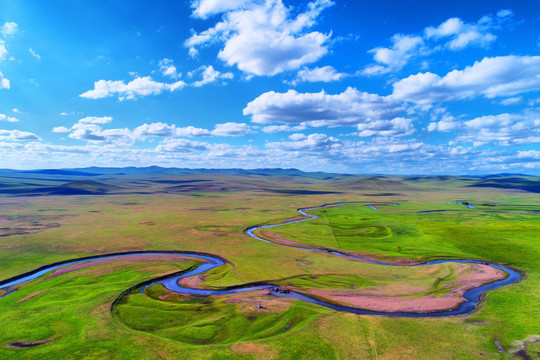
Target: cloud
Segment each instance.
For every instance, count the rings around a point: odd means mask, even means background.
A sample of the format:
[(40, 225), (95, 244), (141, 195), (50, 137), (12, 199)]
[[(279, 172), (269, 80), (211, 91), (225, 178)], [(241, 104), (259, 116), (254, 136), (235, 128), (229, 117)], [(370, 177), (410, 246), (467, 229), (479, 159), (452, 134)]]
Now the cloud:
[(310, 126), (356, 126), (360, 124), (367, 124), (379, 120), (390, 120), (396, 118), (403, 110), (402, 104), (390, 98), (359, 91), (349, 87), (344, 92), (334, 95), (328, 94), (324, 91), (317, 93), (299, 93), (293, 89), (285, 93), (266, 92), (247, 104), (243, 111), (243, 115), (250, 115), (253, 122), (263, 124), (281, 123), (290, 124), (306, 124)]
[(368, 66), (359, 73), (367, 76), (378, 75), (399, 71), (414, 57), (427, 55), (437, 51), (447, 50), (456, 51), (462, 50), (470, 46), (475, 46), (487, 48), (498, 38), (491, 32), (500, 29), (502, 24), (508, 21), (513, 15), (512, 10), (502, 9), (495, 15), (485, 15), (475, 23), (466, 23), (459, 18), (455, 17), (448, 19), (437, 26), (429, 26), (424, 29), (422, 35), (408, 34), (396, 34), (391, 37), (392, 47), (378, 47), (370, 50), (369, 53), (373, 53), (375, 63)]
[(229, 122), (221, 124), (216, 124), (214, 130), (211, 131), (206, 129), (198, 128), (192, 126), (182, 127), (178, 127), (164, 123), (158, 122), (159, 123), (144, 124), (134, 129), (133, 132), (134, 137), (138, 139), (143, 139), (148, 136), (169, 137), (195, 137), (218, 136), (243, 136), (251, 132), (249, 125), (242, 123)]
[(89, 141), (95, 143), (103, 142), (112, 143), (133, 143), (133, 138), (131, 132), (127, 129), (103, 129), (98, 125), (91, 123), (81, 123), (79, 122), (72, 126), (69, 137), (73, 139)]
[(523, 102), (523, 98), (520, 96), (516, 96), (518, 97), (512, 97), (504, 99), (500, 102), (501, 104), (506, 106), (519, 104)]
[(172, 137), (176, 136), (185, 137), (193, 137), (210, 136), (211, 132), (207, 129), (197, 128), (192, 126), (184, 127), (177, 127), (173, 124), (174, 125), (170, 125), (165, 123), (158, 122), (156, 123), (144, 124), (134, 129), (133, 133), (136, 138), (142, 140), (146, 137), (150, 136), (161, 137)]
[(348, 156), (353, 157), (357, 156), (366, 157), (372, 157), (374, 161), (380, 161), (380, 159), (388, 156), (388, 154), (399, 154), (408, 153), (414, 156), (426, 155), (424, 151), (433, 151), (434, 149), (427, 146), (423, 143), (413, 139), (401, 140), (392, 139), (387, 141), (385, 138), (375, 138), (375, 140), (368, 142), (363, 142), (351, 143), (349, 149)]
[(112, 117), (108, 116), (98, 117), (91, 117), (80, 118), (70, 129), (62, 126), (52, 128), (54, 133), (61, 133), (70, 132), (69, 137), (78, 140), (84, 140), (93, 143), (117, 143), (126, 144), (131, 143), (135, 140), (132, 133), (128, 128), (118, 129), (102, 129), (101, 125), (110, 123), (112, 121)]
[[(226, 1), (220, 11), (228, 11), (223, 16), (223, 20), (214, 26), (200, 33), (195, 33), (185, 42), (185, 46), (189, 48), (191, 56), (197, 54), (197, 47), (215, 43), (224, 43), (224, 47), (219, 51), (218, 58), (230, 66), (237, 66), (240, 70), (249, 74), (271, 76), (285, 71), (299, 68), (303, 65), (317, 61), (328, 52), (327, 43), (329, 36), (316, 31), (310, 32), (304, 31), (316, 23), (316, 19), (324, 9), (335, 4), (330, 0), (317, 0), (307, 4), (307, 10), (298, 14), (295, 18), (291, 18), (291, 9), (286, 8), (281, 0), (267, 0), (263, 2), (248, 1), (240, 3)], [(201, 9), (201, 5), (208, 4), (208, 9), (219, 9), (217, 2), (199, 1), (195, 10)], [(207, 10), (203, 14), (212, 13)]]
[(519, 158), (523, 158), (531, 160), (540, 160), (540, 151), (534, 150), (528, 150), (526, 151), (518, 151), (517, 156)]
[[(16, 33), (18, 28), (17, 24), (13, 22), (5, 22), (0, 28), (0, 32), (3, 36), (5, 38), (9, 37)], [(8, 51), (5, 44), (5, 41), (0, 39), (0, 60), (4, 60), (6, 57), (8, 53)], [(9, 83), (8, 81), (7, 86), (4, 86), (3, 82), (3, 77), (1, 73), (0, 74), (0, 89), (3, 88), (9, 88)]]
[[(244, 110), (244, 115), (251, 115), (253, 122), (264, 124), (274, 123), (301, 124), (299, 130), (304, 129), (307, 125), (316, 127), (325, 126), (356, 126), (359, 132), (355, 134), (363, 137), (372, 136), (396, 136), (411, 135), (415, 131), (412, 120), (398, 116), (404, 109), (401, 103), (394, 101), (388, 97), (382, 97), (378, 95), (361, 92), (353, 88), (348, 88), (345, 92), (335, 95), (328, 94), (323, 91), (319, 93), (299, 93), (293, 90), (283, 93), (268, 92), (263, 94), (248, 104)], [(263, 132), (270, 133), (281, 131), (290, 131), (295, 128), (288, 125), (274, 125), (263, 128)]]
[(459, 129), (461, 127), (462, 123), (460, 120), (450, 115), (444, 115), (440, 121), (436, 122), (432, 122), (428, 125), (427, 129), (429, 132), (436, 131), (443, 132), (447, 132)]
[(487, 21), (488, 18), (484, 17), (476, 24), (467, 24), (458, 18), (451, 18), (442, 23), (437, 27), (429, 27), (424, 30), (425, 37), (428, 39), (452, 38), (444, 45), (451, 50), (461, 50), (470, 45), (476, 45), (482, 47), (486, 47), (491, 43), (496, 40), (496, 36), (488, 31), (491, 27), (493, 21)]
[(40, 58), (41, 60), (41, 56), (31, 48), (29, 48), (29, 53), (33, 56), (39, 60)]
[(52, 132), (57, 133), (66, 133), (70, 131), (70, 129), (66, 127), (62, 126), (57, 126), (59, 127), (53, 127)]
[(0, 130), (0, 140), (16, 141), (37, 140), (41, 140), (40, 137), (33, 133), (23, 131), (15, 130)]
[(22, 114), (22, 113), (19, 109), (15, 108), (13, 108), (12, 111), (13, 112), (17, 114)]
[(169, 77), (175, 79), (177, 79), (182, 75), (177, 72), (177, 69), (172, 60), (167, 58), (163, 58), (165, 59), (160, 60), (158, 64), (158, 65), (163, 76)]
[(415, 139), (376, 137), (368, 139), (343, 141), (321, 133), (306, 135), (297, 133), (290, 136), (288, 141), (274, 142), (261, 149), (251, 145), (236, 146), (222, 143), (211, 143), (182, 139), (166, 138), (155, 147), (136, 147), (135, 143), (91, 141), (83, 145), (53, 145), (35, 141), (15, 141), (16, 135), (7, 140), (9, 134), (2, 130), (0, 142), (3, 164), (8, 167), (16, 167), (21, 164), (28, 168), (40, 168), (45, 162), (50, 167), (59, 168), (72, 166), (147, 166), (151, 165), (168, 166), (182, 166), (194, 168), (225, 168), (244, 167), (247, 163), (254, 167), (298, 167), (304, 170), (318, 171), (407, 174), (430, 173), (461, 174), (465, 172), (472, 173), (498, 172), (510, 170), (514, 172), (522, 172), (526, 169), (540, 169), (540, 151), (534, 150), (517, 151), (513, 147), (498, 149), (457, 145), (429, 145)]
[(491, 15), (484, 15), (480, 20), (475, 23), (465, 23), (459, 18), (454, 17), (447, 20), (436, 27), (427, 27), (424, 31), (424, 37), (427, 39), (442, 39), (451, 38), (444, 46), (451, 50), (461, 50), (469, 46), (487, 47), (496, 40), (496, 36), (489, 31), (499, 29), (502, 23), (508, 21), (513, 14), (512, 10), (505, 9), (501, 9), (495, 16)]
[(466, 132), (458, 137), (458, 141), (465, 142), (472, 142), (474, 146), (481, 146), (490, 143), (494, 143), (500, 146), (518, 145), (536, 143), (540, 143), (540, 113), (536, 112), (527, 112), (529, 113), (516, 114), (502, 113), (504, 114), (483, 116), (464, 122), (462, 127)]
[(342, 79), (348, 75), (346, 74), (337, 72), (336, 69), (331, 66), (325, 66), (323, 67), (317, 67), (313, 69), (308, 69), (306, 68), (298, 72), (297, 78), (293, 83), (302, 82), (327, 82), (338, 81)]
[(112, 121), (112, 117), (108, 116), (103, 116), (105, 117), (88, 117), (82, 118), (77, 121), (80, 123), (99, 124), (104, 124), (109, 123)]
[(358, 136), (366, 137), (373, 136), (399, 136), (410, 135), (414, 133), (415, 129), (413, 125), (412, 120), (406, 118), (398, 117), (391, 120), (378, 120), (367, 123), (359, 124), (357, 127), (359, 131)]
[(0, 30), (3, 36), (10, 36), (15, 34), (18, 30), (18, 25), (14, 22), (5, 22), (2, 26)]
[(209, 66), (204, 66), (198, 69), (202, 71), (202, 80), (197, 81), (193, 83), (193, 86), (198, 87), (214, 82), (220, 80), (230, 80), (235, 76), (230, 72), (222, 73), (214, 69), (210, 64)]
[(497, 12), (496, 16), (501, 19), (506, 19), (511, 16), (513, 16), (513, 11), (509, 9), (502, 9)]
[(0, 60), (4, 60), (5, 59), (7, 54), (8, 54), (7, 47), (6, 49), (5, 42), (2, 40), (0, 40)]
[(79, 95), (80, 97), (94, 99), (104, 98), (109, 96), (118, 95), (119, 100), (134, 99), (139, 96), (157, 95), (164, 91), (168, 91), (172, 92), (183, 88), (186, 84), (182, 80), (172, 83), (168, 83), (156, 82), (147, 76), (145, 77), (138, 77), (126, 84), (122, 81), (100, 80), (94, 83), (94, 89), (83, 93)]
[(216, 136), (243, 136), (250, 133), (250, 128), (247, 124), (243, 123), (228, 122), (221, 124), (216, 124), (214, 129), (211, 133), (211, 135)]
[(424, 48), (424, 42), (422, 38), (418, 36), (413, 36), (407, 35), (397, 34), (392, 37), (392, 42), (393, 44), (391, 48), (380, 47), (372, 49), (369, 52), (374, 54), (374, 60), (380, 64), (367, 66), (362, 72), (365, 75), (377, 75), (399, 70), (408, 62), (409, 58), (419, 53)]
[(462, 70), (453, 70), (443, 77), (429, 72), (412, 75), (393, 84), (393, 98), (421, 104), (477, 98), (483, 96), (487, 98), (506, 97), (532, 91), (540, 90), (540, 56), (501, 56), (499, 57), (485, 58)]
[(4, 76), (1, 71), (0, 74), (0, 89), (9, 89), (10, 87), (10, 81), (6, 78)]
[(341, 142), (336, 138), (327, 136), (326, 134), (315, 133), (307, 136), (303, 134), (292, 134), (289, 138), (293, 141), (289, 142), (270, 142), (266, 144), (266, 147), (287, 151), (328, 151), (337, 150), (341, 146)]
[(263, 127), (262, 130), (264, 133), (268, 133), (285, 132), (301, 131), (306, 130), (307, 126), (304, 122), (296, 126), (282, 125), (272, 125)]
[(144, 124), (134, 129), (133, 132), (137, 137), (155, 136), (170, 137), (175, 135), (176, 128), (174, 125), (170, 125), (160, 122), (156, 122), (158, 123)]
[(18, 119), (4, 114), (0, 114), (0, 121), (14, 122), (18, 122), (20, 120)]
[(225, 11), (235, 10), (250, 2), (252, 0), (196, 0), (192, 1), (193, 15), (197, 17), (205, 19), (210, 15), (214, 15), (220, 13), (227, 12)]
[(204, 142), (193, 141), (184, 139), (167, 139), (162, 142), (156, 149), (159, 153), (160, 151), (171, 152), (191, 152), (204, 151), (209, 149), (209, 144)]
[(197, 128), (193, 126), (186, 126), (188, 127), (184, 127), (176, 128), (174, 135), (176, 136), (185, 137), (195, 137), (210, 136), (211, 132), (207, 129)]

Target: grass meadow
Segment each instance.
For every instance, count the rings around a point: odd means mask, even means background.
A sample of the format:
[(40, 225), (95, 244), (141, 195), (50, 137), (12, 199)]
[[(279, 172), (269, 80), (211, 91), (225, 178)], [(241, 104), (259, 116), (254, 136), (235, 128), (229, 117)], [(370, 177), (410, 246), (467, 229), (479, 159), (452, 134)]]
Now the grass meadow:
[[(328, 203), (363, 201), (377, 205), (378, 212), (359, 202), (312, 211), (318, 219), (272, 229), (270, 235), (315, 247), (337, 249), (388, 261), (408, 262), (448, 258), (476, 259), (510, 265), (525, 273), (524, 281), (490, 292), (475, 313), (462, 316), (420, 319), (353, 315), (302, 302), (269, 296), (263, 291), (217, 297), (184, 296), (168, 292), (160, 284), (126, 297), (111, 311), (111, 305), (123, 291), (150, 278), (183, 270), (195, 265), (194, 260), (160, 261), (125, 261), (95, 266), (51, 278), (45, 275), (0, 300), (0, 358), (13, 359), (349, 359), (487, 359), (512, 358), (520, 343), (525, 342), (527, 356), (537, 356), (540, 347), (531, 337), (540, 333), (540, 194), (489, 187), (471, 188), (454, 179), (416, 181), (398, 178), (388, 181), (339, 179), (335, 181), (311, 180), (310, 190), (294, 194), (295, 182), (280, 192), (267, 190), (271, 181), (264, 179), (221, 179), (237, 186), (232, 190), (203, 190), (156, 194), (142, 192), (98, 195), (48, 196), (0, 196), (0, 280), (58, 261), (97, 254), (142, 250), (197, 251), (219, 255), (229, 262), (207, 274), (200, 286), (215, 288), (265, 281), (301, 289), (363, 289), (390, 296), (442, 296), (452, 288), (457, 269), (455, 264), (440, 264), (431, 268), (391, 267), (344, 259), (320, 252), (310, 252), (258, 241), (243, 234), (245, 227), (276, 223), (299, 216), (295, 209)], [(474, 209), (457, 204), (455, 200), (470, 201)], [(262, 187), (241, 189), (260, 180)], [(376, 204), (382, 202), (397, 202), (398, 206)]]

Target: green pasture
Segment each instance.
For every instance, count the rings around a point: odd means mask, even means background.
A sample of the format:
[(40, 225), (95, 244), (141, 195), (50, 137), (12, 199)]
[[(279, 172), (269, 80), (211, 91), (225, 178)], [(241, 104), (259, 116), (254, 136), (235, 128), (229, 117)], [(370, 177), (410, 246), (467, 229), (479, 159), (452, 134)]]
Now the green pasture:
[[(470, 209), (454, 204), (417, 204), (405, 203), (398, 206), (380, 206), (377, 212), (361, 204), (350, 204), (311, 211), (319, 216), (318, 219), (271, 229), (278, 235), (314, 246), (353, 252), (381, 259), (391, 260), (412, 258), (422, 260), (449, 258), (477, 259), (510, 265), (525, 273), (525, 280), (517, 284), (488, 293), (482, 310), (468, 316), (468, 321), (490, 324), (484, 328), (486, 335), (508, 345), (512, 340), (525, 338), (530, 335), (539, 333), (540, 316), (535, 309), (540, 305), (540, 214), (532, 211), (539, 206), (522, 206), (523, 200), (517, 199), (517, 206), (474, 203), (475, 209)], [(424, 209), (446, 210), (443, 212), (418, 213)], [(374, 232), (373, 228), (387, 230)]]
[[(27, 233), (0, 237), (0, 280), (55, 262), (90, 255), (139, 250), (179, 250), (211, 253), (228, 259), (227, 264), (210, 272), (201, 286), (214, 289), (262, 280), (301, 289), (329, 289), (377, 291), (386, 296), (442, 296), (452, 289), (456, 267), (452, 264), (439, 265), (426, 273), (424, 268), (390, 267), (343, 259), (328, 254), (292, 249), (257, 241), (242, 233), (248, 226), (276, 223), (299, 216), (295, 209), (342, 201), (366, 201), (310, 211), (320, 218), (272, 229), (272, 234), (311, 246), (341, 250), (388, 261), (421, 261), (442, 258), (467, 258), (507, 264), (526, 273), (523, 282), (490, 292), (476, 313), (458, 317), (415, 319), (352, 315), (297, 301), (285, 301), (257, 293), (236, 297), (183, 297), (168, 293), (159, 286), (150, 287), (146, 294), (130, 294), (111, 313), (110, 304), (126, 289), (149, 278), (191, 267), (193, 262), (158, 263), (128, 262), (101, 265), (53, 278), (45, 276), (0, 299), (0, 359), (302, 359), (491, 359), (510, 358), (514, 343), (540, 333), (540, 261), (540, 195), (500, 189), (466, 187), (462, 179), (420, 180), (403, 179), (358, 181), (349, 178), (327, 181), (309, 179), (312, 185), (302, 185), (303, 191), (293, 194), (294, 184), (280, 192), (263, 190), (273, 182), (266, 179), (231, 180), (224, 175), (219, 182), (237, 190), (154, 194), (144, 194), (145, 185), (137, 184), (140, 194), (77, 196), (0, 197), (0, 224), (5, 215), (5, 227), (21, 229)], [(9, 344), (45, 342), (35, 347), (13, 348)], [(474, 210), (457, 204), (456, 200), (472, 202)], [(538, 344), (530, 343), (527, 352), (534, 357)], [(261, 180), (262, 186), (248, 190), (240, 189)], [(399, 202), (399, 206), (379, 205), (375, 202)], [(268, 310), (260, 311), (253, 305), (261, 302)], [(502, 354), (497, 351), (495, 340), (505, 348)], [(379, 212), (364, 205), (374, 204)]]

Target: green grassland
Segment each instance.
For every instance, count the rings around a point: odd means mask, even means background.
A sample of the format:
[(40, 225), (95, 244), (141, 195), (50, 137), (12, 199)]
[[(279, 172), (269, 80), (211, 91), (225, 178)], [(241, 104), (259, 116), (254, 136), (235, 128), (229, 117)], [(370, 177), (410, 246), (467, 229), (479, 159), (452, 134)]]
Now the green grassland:
[[(58, 196), (60, 181), (32, 179), (35, 196), (28, 196), (29, 189), (12, 180), (2, 180), (9, 192), (0, 196), (0, 280), (57, 261), (98, 254), (139, 250), (179, 250), (209, 252), (227, 259), (229, 263), (210, 272), (202, 285), (213, 289), (263, 280), (304, 289), (390, 289), (398, 283), (405, 288), (421, 289), (415, 296), (445, 294), (451, 287), (455, 270), (453, 263), (438, 265), (428, 272), (420, 268), (382, 266), (255, 241), (242, 232), (251, 225), (276, 223), (299, 216), (295, 209), (342, 201), (398, 202), (399, 206), (379, 206), (377, 212), (360, 203), (311, 211), (318, 219), (271, 229), (276, 235), (316, 247), (338, 249), (379, 259), (405, 261), (444, 258), (470, 258), (511, 265), (527, 274), (522, 282), (488, 293), (479, 310), (466, 316), (415, 319), (352, 315), (297, 301), (275, 298), (260, 292), (205, 298), (175, 295), (156, 285), (126, 297), (111, 311), (111, 304), (125, 290), (152, 277), (185, 269), (195, 264), (187, 260), (170, 263), (131, 261), (100, 265), (53, 278), (41, 277), (0, 300), (0, 358), (13, 359), (302, 359), (489, 359), (510, 358), (515, 342), (540, 333), (540, 211), (540, 193), (511, 188), (515, 181), (494, 179), (366, 177), (315, 174), (270, 174), (177, 174), (151, 178), (146, 175), (124, 177), (107, 174), (93, 179), (113, 186), (76, 182), (68, 191), (101, 191), (97, 194)], [(537, 343), (528, 343), (527, 354), (536, 357)], [(17, 343), (44, 344), (17, 349), (9, 344)], [(471, 201), (475, 209), (456, 204), (454, 200)], [(525, 178), (529, 191), (538, 179)], [(495, 340), (506, 349), (499, 354)], [(428, 213), (420, 211), (445, 210)]]
[[(451, 204), (439, 204), (436, 208), (454, 211), (444, 212), (418, 213), (419, 209), (427, 209), (423, 204), (405, 203), (397, 207), (388, 206), (380, 207), (378, 212), (359, 204), (347, 204), (343, 207), (332, 207), (312, 212), (320, 217), (314, 220), (272, 229), (276, 234), (318, 247), (326, 247), (368, 255), (385, 260), (407, 258), (429, 260), (441, 258), (454, 258), (477, 259), (510, 265), (526, 273), (526, 280), (512, 286), (491, 292), (487, 296), (487, 301), (482, 310), (466, 318), (468, 322), (488, 323), (492, 325), (483, 329), (493, 338), (498, 338), (507, 343), (514, 339), (526, 338), (530, 334), (538, 334), (540, 317), (535, 308), (540, 298), (540, 229), (539, 214), (531, 211), (530, 207), (510, 206), (487, 206), (475, 202), (476, 209), (469, 209)], [(379, 232), (366, 236), (362, 229), (385, 228), (385, 233)], [(357, 237), (351, 233), (361, 233)], [(518, 307), (519, 311), (510, 309)]]

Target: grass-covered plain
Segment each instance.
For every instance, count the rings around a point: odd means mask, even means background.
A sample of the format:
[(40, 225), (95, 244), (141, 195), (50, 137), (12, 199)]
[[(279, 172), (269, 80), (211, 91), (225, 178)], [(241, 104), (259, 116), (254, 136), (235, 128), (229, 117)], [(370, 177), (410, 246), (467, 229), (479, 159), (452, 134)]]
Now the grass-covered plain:
[[(135, 261), (101, 265), (52, 278), (41, 277), (0, 300), (0, 358), (56, 359), (61, 358), (116, 359), (222, 359), (226, 358), (289, 359), (307, 358), (318, 359), (380, 358), (421, 359), (497, 359), (511, 356), (517, 342), (540, 333), (540, 318), (536, 311), (540, 306), (540, 195), (498, 187), (470, 187), (471, 182), (457, 178), (427, 179), (336, 177), (325, 180), (311, 177), (206, 175), (169, 176), (156, 182), (147, 179), (110, 181), (120, 193), (95, 195), (45, 196), (13, 196), (7, 193), (0, 198), (0, 219), (5, 235), (0, 237), (0, 280), (57, 261), (89, 255), (136, 250), (179, 250), (208, 252), (226, 258), (229, 263), (212, 271), (201, 285), (208, 287), (232, 286), (257, 281), (270, 281), (303, 289), (365, 289), (391, 293), (397, 289), (415, 288), (438, 297), (454, 279), (451, 263), (425, 274), (420, 268), (386, 267), (338, 258), (327, 254), (297, 250), (257, 241), (243, 234), (245, 227), (278, 222), (298, 216), (295, 209), (342, 201), (398, 202), (400, 206), (378, 206), (379, 212), (358, 203), (314, 211), (320, 218), (271, 230), (278, 236), (313, 246), (340, 249), (386, 260), (413, 261), (441, 258), (471, 258), (508, 264), (527, 273), (524, 281), (489, 293), (479, 311), (462, 317), (415, 319), (360, 316), (338, 312), (302, 302), (275, 298), (260, 292), (209, 298), (185, 297), (166, 292), (160, 285), (149, 288), (147, 293), (128, 296), (110, 313), (111, 304), (124, 290), (144, 280), (193, 266), (192, 260), (169, 263)], [(211, 183), (209, 187), (156, 193), (164, 183), (193, 184)], [(537, 344), (529, 341), (527, 353), (536, 357)], [(43, 344), (26, 348), (15, 348), (9, 345), (14, 343)], [(471, 201), (476, 210), (456, 204), (455, 200)], [(495, 340), (506, 349), (499, 354)], [(425, 210), (445, 210), (428, 214)], [(274, 192), (273, 183), (281, 186)]]

